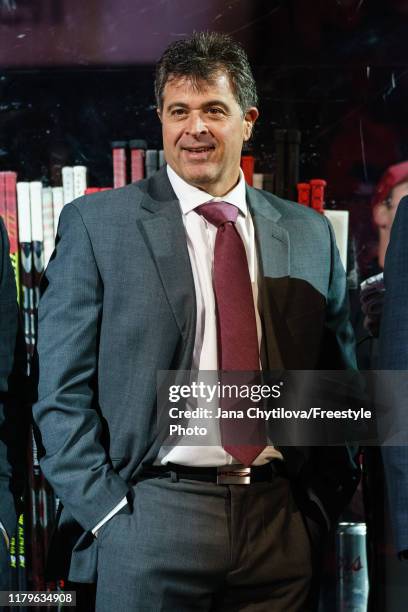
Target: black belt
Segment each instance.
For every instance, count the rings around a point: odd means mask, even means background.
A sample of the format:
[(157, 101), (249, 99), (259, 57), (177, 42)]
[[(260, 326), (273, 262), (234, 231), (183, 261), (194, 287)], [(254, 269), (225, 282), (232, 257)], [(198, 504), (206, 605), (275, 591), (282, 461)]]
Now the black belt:
[(148, 478), (164, 476), (173, 477), (173, 474), (178, 479), (189, 479), (226, 485), (233, 484), (250, 484), (256, 482), (269, 482), (277, 475), (284, 475), (284, 469), (283, 462), (277, 459), (260, 466), (250, 466), (248, 469), (241, 465), (233, 465), (218, 467), (193, 467), (169, 463), (162, 466), (146, 466), (139, 477), (144, 478)]

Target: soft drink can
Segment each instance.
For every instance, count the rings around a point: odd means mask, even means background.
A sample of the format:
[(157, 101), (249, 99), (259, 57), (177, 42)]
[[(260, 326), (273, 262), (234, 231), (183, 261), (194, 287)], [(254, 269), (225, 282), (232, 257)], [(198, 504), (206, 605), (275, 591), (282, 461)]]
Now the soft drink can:
[(338, 524), (336, 542), (337, 580), (337, 612), (366, 612), (367, 608), (369, 586), (368, 579), (366, 544), (366, 527), (365, 523), (347, 523), (343, 522)]

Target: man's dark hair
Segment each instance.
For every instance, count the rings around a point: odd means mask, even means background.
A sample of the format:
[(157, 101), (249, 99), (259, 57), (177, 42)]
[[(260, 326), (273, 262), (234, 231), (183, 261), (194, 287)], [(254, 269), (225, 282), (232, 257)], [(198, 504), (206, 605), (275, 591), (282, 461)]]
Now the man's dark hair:
[(170, 45), (157, 63), (155, 81), (155, 93), (157, 106), (161, 109), (163, 104), (163, 89), (170, 78), (187, 77), (198, 87), (201, 80), (211, 82), (221, 70), (227, 74), (236, 99), (244, 114), (250, 106), (257, 106), (258, 98), (255, 83), (247, 55), (242, 47), (227, 34), (214, 32), (195, 32), (190, 38), (177, 41)]

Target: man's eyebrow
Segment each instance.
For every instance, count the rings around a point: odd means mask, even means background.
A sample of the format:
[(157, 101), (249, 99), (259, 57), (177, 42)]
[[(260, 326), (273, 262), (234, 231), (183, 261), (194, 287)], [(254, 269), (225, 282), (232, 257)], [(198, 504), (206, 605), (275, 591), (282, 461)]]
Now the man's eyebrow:
[[(207, 101), (201, 105), (202, 108), (206, 108), (212, 106), (222, 106), (224, 109), (229, 110), (229, 107), (224, 101), (215, 99), (213, 100)], [(190, 108), (190, 105), (183, 102), (174, 102), (170, 104), (169, 105), (166, 110), (170, 111), (172, 109), (176, 107), (180, 108), (184, 108), (186, 109)]]
[(182, 102), (172, 102), (167, 108), (167, 110), (171, 110), (172, 108), (177, 107), (188, 108), (188, 105)]
[(221, 106), (228, 111), (229, 107), (224, 101), (215, 99), (209, 101), (202, 105), (205, 107), (214, 106)]

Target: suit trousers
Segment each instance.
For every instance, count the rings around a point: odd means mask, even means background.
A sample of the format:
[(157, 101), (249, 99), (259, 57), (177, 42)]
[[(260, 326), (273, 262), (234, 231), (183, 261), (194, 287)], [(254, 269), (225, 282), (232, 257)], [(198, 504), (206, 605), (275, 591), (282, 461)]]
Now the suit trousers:
[(102, 526), (98, 533), (98, 572), (96, 596), (96, 612), (141, 612), (243, 611), (250, 612), (305, 612), (315, 608), (308, 605), (311, 583), (314, 552), (303, 517), (294, 500), (289, 479), (276, 474), (271, 481), (242, 485), (220, 485), (177, 477), (173, 474), (139, 480), (133, 487), (133, 506), (123, 510)]

